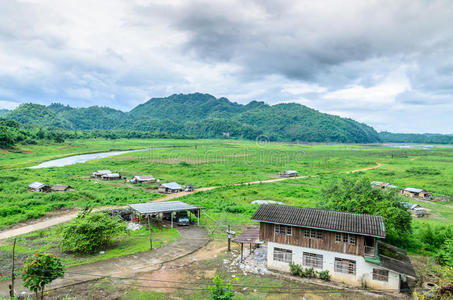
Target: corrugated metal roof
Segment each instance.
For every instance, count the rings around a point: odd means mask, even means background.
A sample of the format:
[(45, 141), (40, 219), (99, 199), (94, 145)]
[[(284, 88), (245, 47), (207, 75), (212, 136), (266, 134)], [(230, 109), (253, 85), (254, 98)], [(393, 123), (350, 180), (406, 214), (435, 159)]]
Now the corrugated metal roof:
[(264, 242), (259, 240), (259, 227), (255, 226), (250, 226), (240, 235), (235, 239), (232, 241), (236, 243), (255, 244), (259, 244)]
[(169, 189), (176, 190), (182, 189), (182, 186), (178, 184), (175, 182), (171, 182), (169, 183), (165, 183), (161, 185)]
[(69, 188), (71, 188), (70, 186), (61, 184), (58, 184), (54, 185), (51, 189), (54, 191), (64, 191)]
[(292, 174), (299, 173), (295, 170), (287, 170), (283, 172), (286, 174)]
[(93, 172), (93, 175), (103, 175), (113, 173), (109, 170), (99, 170), (95, 172)]
[[(410, 259), (407, 254), (404, 250), (388, 244), (381, 242), (378, 243), (379, 248), (378, 253), (380, 259), (380, 263), (376, 264), (390, 270), (395, 271), (395, 272), (416, 278), (417, 276)], [(387, 256), (382, 254), (384, 249), (385, 247), (385, 253), (392, 253), (394, 257)]]
[(422, 189), (408, 187), (404, 189), (406, 191), (415, 193), (419, 193), (425, 191)]
[(133, 177), (135, 178), (135, 179), (144, 181), (151, 180), (155, 180), (155, 178), (151, 175), (138, 175)]
[(167, 202), (145, 203), (134, 204), (130, 204), (129, 207), (134, 210), (142, 214), (153, 214), (167, 212), (178, 211), (195, 210), (200, 209), (200, 207), (188, 204), (181, 201), (169, 201)]
[(381, 238), (385, 238), (386, 234), (383, 218), (380, 216), (343, 212), (334, 211), (292, 206), (264, 204), (259, 207), (252, 217), (252, 220), (268, 223), (272, 223), (327, 230), (329, 231), (344, 232), (355, 234), (373, 236)]
[(118, 173), (108, 173), (110, 174), (105, 174), (101, 176), (104, 177), (115, 177), (113, 178), (117, 177), (120, 177), (120, 174)]
[(38, 182), (36, 181), (29, 185), (29, 188), (38, 189), (42, 188), (46, 186), (47, 185), (40, 182)]

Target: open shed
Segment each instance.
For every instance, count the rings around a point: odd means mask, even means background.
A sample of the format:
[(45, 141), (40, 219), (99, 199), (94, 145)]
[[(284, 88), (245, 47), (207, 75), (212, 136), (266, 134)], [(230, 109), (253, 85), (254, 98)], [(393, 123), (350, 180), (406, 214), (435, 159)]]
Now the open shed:
[(176, 212), (185, 211), (190, 212), (197, 217), (197, 223), (199, 226), (199, 222), (201, 207), (196, 206), (185, 203), (181, 201), (169, 201), (165, 202), (144, 203), (134, 204), (130, 204), (129, 206), (134, 213), (140, 216), (145, 218), (149, 218), (154, 216), (158, 216), (165, 213), (171, 213), (171, 227), (173, 227), (173, 214)]
[(244, 232), (235, 239), (232, 241), (241, 245), (241, 262), (243, 259), (243, 244), (249, 244), (250, 249), (249, 247), (250, 255), (252, 252), (252, 244), (255, 245), (261, 244), (264, 242), (259, 240), (259, 227), (257, 226), (249, 226)]

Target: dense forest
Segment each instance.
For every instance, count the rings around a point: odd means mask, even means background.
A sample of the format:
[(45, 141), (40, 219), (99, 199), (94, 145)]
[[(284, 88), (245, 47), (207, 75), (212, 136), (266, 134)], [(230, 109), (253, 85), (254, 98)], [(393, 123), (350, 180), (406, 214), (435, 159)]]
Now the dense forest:
[(15, 121), (29, 128), (56, 128), (71, 131), (120, 131), (151, 132), (155, 134), (166, 134), (199, 138), (219, 138), (223, 137), (253, 139), (263, 135), (271, 141), (336, 142), (362, 143), (379, 142), (379, 134), (371, 127), (349, 119), (322, 113), (302, 105), (293, 103), (272, 105), (268, 105), (263, 102), (253, 101), (245, 105), (232, 102), (225, 98), (217, 98), (208, 94), (195, 93), (186, 95), (180, 94), (162, 98), (153, 98), (128, 112), (124, 112), (106, 107), (75, 108), (59, 104), (52, 104), (48, 106), (28, 103), (20, 106), (14, 110), (2, 115), (7, 120)]
[(378, 133), (371, 127), (353, 120), (323, 113), (299, 104), (291, 103), (268, 105), (263, 102), (253, 101), (245, 105), (232, 102), (225, 98), (217, 98), (208, 94), (195, 93), (193, 94), (177, 94), (163, 98), (153, 98), (128, 112), (124, 112), (107, 107), (74, 108), (66, 105), (55, 103), (48, 106), (28, 103), (24, 104), (12, 111), (0, 110), (0, 117), (5, 119), (0, 122), (0, 144), (4, 147), (9, 147), (17, 142), (32, 143), (40, 139), (59, 140), (88, 137), (98, 137), (117, 138), (121, 137), (234, 138), (255, 139), (260, 136), (271, 141), (306, 142), (372, 143), (379, 142), (406, 143), (428, 143), (453, 144), (453, 135), (398, 134), (386, 132)]

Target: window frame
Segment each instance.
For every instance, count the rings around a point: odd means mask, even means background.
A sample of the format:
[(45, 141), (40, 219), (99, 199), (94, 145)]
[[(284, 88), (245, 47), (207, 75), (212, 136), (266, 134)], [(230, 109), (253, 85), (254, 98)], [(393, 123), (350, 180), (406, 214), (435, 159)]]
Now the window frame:
[(352, 260), (335, 257), (334, 266), (334, 271), (340, 273), (352, 275), (356, 275), (356, 270), (357, 266), (356, 261)]
[(307, 252), (303, 252), (302, 259), (302, 265), (319, 269), (323, 269), (323, 255), (314, 253)]
[(304, 230), (304, 237), (307, 238), (314, 239), (323, 240), (324, 236), (323, 232), (320, 230), (307, 228), (305, 229)]
[(286, 263), (292, 263), (292, 261), (293, 251), (288, 249), (280, 248), (277, 247), (273, 248), (273, 260), (276, 261)]
[[(377, 281), (388, 282), (389, 276), (389, 271), (384, 269), (379, 269), (373, 268), (372, 277), (372, 279)], [(383, 273), (385, 274), (382, 274)]]

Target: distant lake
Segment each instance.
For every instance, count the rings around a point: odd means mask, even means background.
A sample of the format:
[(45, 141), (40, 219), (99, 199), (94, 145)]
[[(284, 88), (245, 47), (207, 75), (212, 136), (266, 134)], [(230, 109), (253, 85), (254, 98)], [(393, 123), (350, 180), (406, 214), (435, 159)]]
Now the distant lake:
[(387, 147), (392, 148), (411, 149), (421, 149), (440, 148), (453, 148), (453, 145), (430, 144), (429, 144), (366, 144), (363, 146), (374, 147)]
[(117, 151), (103, 152), (87, 154), (78, 155), (70, 156), (58, 159), (56, 159), (41, 163), (35, 166), (30, 167), (28, 168), (35, 169), (42, 168), (57, 167), (61, 167), (71, 165), (78, 163), (84, 163), (91, 160), (100, 159), (108, 157), (132, 152), (150, 150), (154, 150), (155, 148), (151, 149), (143, 149), (133, 150)]

